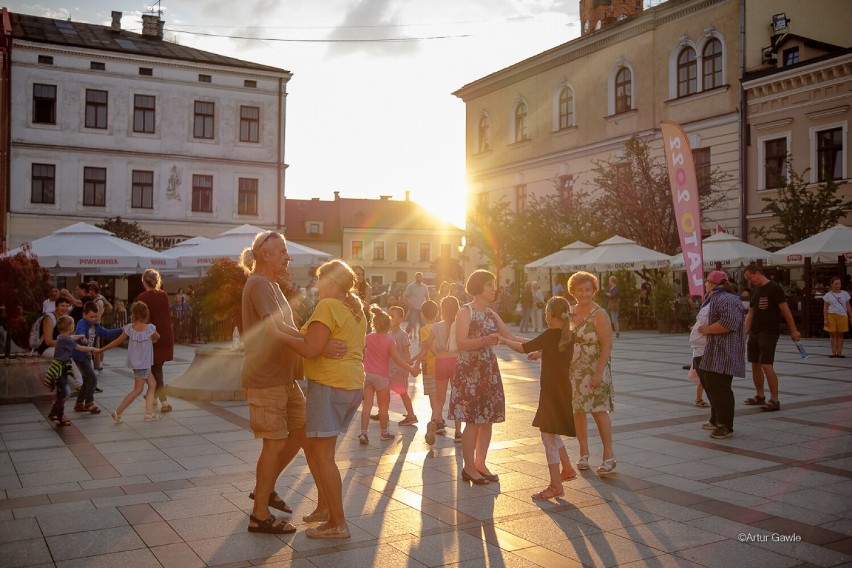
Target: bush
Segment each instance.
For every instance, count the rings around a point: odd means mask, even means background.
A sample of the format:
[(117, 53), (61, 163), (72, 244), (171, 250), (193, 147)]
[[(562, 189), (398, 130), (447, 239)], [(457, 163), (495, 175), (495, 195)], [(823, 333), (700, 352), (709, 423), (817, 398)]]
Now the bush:
[(242, 303), (242, 295), (247, 277), (243, 271), (236, 262), (227, 258), (214, 260), (205, 276), (201, 278), (192, 300), (192, 309), (198, 318), (207, 317), (219, 321), (228, 321), (230, 326), (242, 327), (241, 309)]
[(667, 274), (656, 272), (651, 279), (652, 290), (650, 296), (650, 302), (653, 309), (654, 316), (658, 322), (666, 322), (671, 323), (674, 318), (674, 311), (673, 306), (676, 296), (674, 287), (670, 281)]
[(10, 340), (22, 347), (27, 348), (29, 341), (29, 331), (32, 324), (41, 312), (43, 300), (47, 297), (51, 287), (51, 275), (46, 269), (40, 266), (37, 256), (33, 254), (29, 246), (25, 245), (21, 252), (13, 256), (0, 257), (0, 308), (3, 326), (7, 329), (7, 341), (2, 347), (7, 358), (11, 347)]

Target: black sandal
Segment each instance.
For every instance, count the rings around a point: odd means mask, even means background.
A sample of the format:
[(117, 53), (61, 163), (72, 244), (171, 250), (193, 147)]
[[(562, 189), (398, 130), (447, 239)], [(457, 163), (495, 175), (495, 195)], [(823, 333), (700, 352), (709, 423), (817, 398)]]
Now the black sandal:
[(285, 521), (281, 521), (280, 525), (275, 523), (278, 519), (274, 515), (270, 515), (267, 519), (263, 520), (258, 519), (254, 515), (250, 515), (250, 521), (259, 524), (255, 527), (248, 525), (248, 532), (264, 533), (269, 534), (288, 534), (296, 532), (296, 527)]
[[(289, 514), (292, 513), (292, 509), (288, 506), (284, 500), (279, 497), (277, 493), (274, 490), (270, 495), (267, 505), (270, 507)], [(254, 500), (256, 495), (252, 491), (249, 495), (250, 499)]]

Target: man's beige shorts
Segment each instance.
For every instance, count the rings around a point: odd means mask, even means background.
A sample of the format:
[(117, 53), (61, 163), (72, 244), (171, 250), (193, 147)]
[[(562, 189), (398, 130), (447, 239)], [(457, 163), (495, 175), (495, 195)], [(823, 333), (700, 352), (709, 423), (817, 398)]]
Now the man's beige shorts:
[(260, 389), (245, 388), (246, 398), (249, 406), (250, 426), (255, 438), (270, 439), (287, 439), (290, 432), (302, 429), (306, 422), (306, 411), (305, 398), (298, 384), (294, 381), (286, 385)]

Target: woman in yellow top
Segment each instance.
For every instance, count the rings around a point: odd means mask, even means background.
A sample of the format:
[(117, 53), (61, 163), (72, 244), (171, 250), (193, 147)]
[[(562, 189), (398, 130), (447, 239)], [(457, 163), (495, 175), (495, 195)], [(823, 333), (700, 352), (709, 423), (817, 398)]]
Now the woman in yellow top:
[[(366, 328), (363, 306), (355, 290), (356, 278), (354, 271), (343, 260), (333, 260), (318, 268), (318, 295), (320, 299), (312, 315), (302, 328), (300, 334), (291, 329), (283, 331), (270, 325), (270, 332), (279, 334), (290, 347), (305, 357), (304, 368), (308, 382), (306, 394), (306, 408), (307, 418), (304, 448), (307, 461), (318, 488), (318, 500), (316, 510), (302, 519), (306, 522), (325, 522), (321, 525), (307, 529), (306, 535), (311, 538), (349, 538), (350, 534), (343, 512), (341, 476), (335, 461), (337, 435), (345, 433), (362, 400), (365, 377), (363, 362)], [(347, 353), (340, 359), (332, 359), (322, 355), (327, 342), (333, 339), (346, 343)]]

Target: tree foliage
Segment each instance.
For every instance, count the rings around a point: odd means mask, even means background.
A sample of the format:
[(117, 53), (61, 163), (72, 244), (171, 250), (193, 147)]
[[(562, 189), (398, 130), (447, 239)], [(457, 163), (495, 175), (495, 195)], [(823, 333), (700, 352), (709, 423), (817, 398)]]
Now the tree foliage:
[(238, 327), (242, 326), (241, 310), (242, 302), (242, 294), (247, 278), (242, 269), (235, 261), (227, 258), (221, 258), (215, 260), (210, 266), (207, 273), (199, 282), (192, 303), (193, 311), (220, 320), (228, 320)]
[(776, 196), (772, 198), (763, 198), (765, 205), (761, 212), (772, 214), (777, 221), (769, 227), (755, 227), (751, 229), (752, 235), (762, 241), (765, 246), (781, 248), (802, 240), (834, 226), (852, 210), (852, 201), (837, 196), (838, 186), (832, 179), (811, 189), (806, 179), (809, 168), (798, 174), (792, 167), (791, 156), (787, 157), (786, 164), (787, 175), (785, 184), (779, 188)]
[(449, 258), (444, 256), (440, 256), (432, 262), (431, 267), (435, 273), (437, 282), (445, 281), (450, 282), (463, 281), (465, 276), (463, 267), (457, 258)]
[(553, 184), (557, 192), (542, 196), (532, 195), (524, 211), (515, 215), (512, 228), (513, 236), (507, 244), (511, 257), (523, 265), (557, 251), (567, 244), (577, 241), (596, 243), (605, 238), (606, 229), (593, 213), (591, 209), (588, 194), (582, 191), (573, 191), (568, 198), (563, 198), (558, 191), (559, 183), (556, 177)]
[[(679, 241), (667, 170), (664, 160), (652, 157), (649, 145), (646, 140), (635, 135), (625, 142), (623, 157), (594, 161), (594, 198), (593, 209), (610, 234), (616, 234), (634, 241), (642, 246), (667, 254), (673, 254), (679, 249)], [(699, 180), (699, 194), (702, 216), (723, 200), (727, 188), (723, 187), (730, 179), (716, 168), (704, 179)]]
[(102, 223), (95, 224), (96, 226), (114, 233), (116, 237), (146, 247), (150, 247), (152, 243), (152, 235), (144, 229), (135, 221), (131, 222), (125, 221), (119, 216), (112, 218), (105, 218)]
[(468, 244), (477, 248), (488, 260), (490, 265), (495, 267), (498, 278), (502, 269), (508, 266), (514, 259), (509, 243), (516, 237), (514, 217), (506, 200), (502, 199), (493, 204), (480, 205), (470, 214), (467, 223), (466, 237)]
[(4, 325), (8, 331), (6, 344), (2, 348), (8, 356), (10, 346), (9, 338), (21, 347), (27, 347), (29, 339), (29, 330), (32, 323), (41, 311), (43, 300), (47, 297), (51, 287), (51, 277), (49, 272), (40, 265), (37, 257), (33, 254), (29, 245), (25, 245), (22, 251), (12, 256), (0, 257), (0, 302), (5, 320)]

